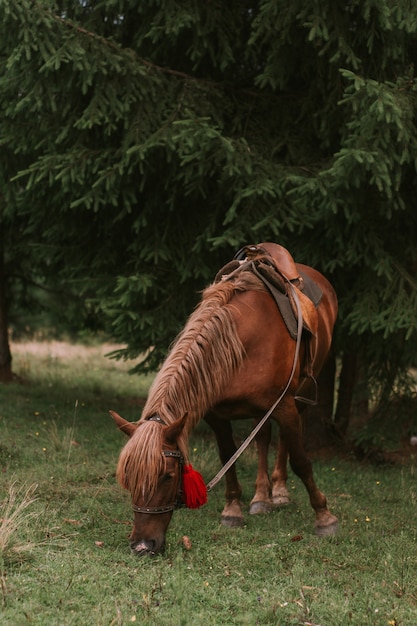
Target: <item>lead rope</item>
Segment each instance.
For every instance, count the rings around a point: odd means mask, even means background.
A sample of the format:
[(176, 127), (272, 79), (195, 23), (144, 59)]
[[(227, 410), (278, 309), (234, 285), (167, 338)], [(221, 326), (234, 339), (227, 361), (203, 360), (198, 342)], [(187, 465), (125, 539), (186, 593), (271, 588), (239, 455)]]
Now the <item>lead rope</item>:
[(224, 475), (236, 461), (253, 440), (256, 435), (269, 418), (275, 409), (282, 400), (288, 390), (294, 375), (298, 360), (301, 343), (303, 325), (303, 321), (301, 308), (298, 295), (296, 289), (289, 280), (288, 284), (292, 291), (297, 308), (297, 336), (293, 363), (291, 372), (287, 383), (282, 393), (270, 408), (265, 415), (242, 444), (215, 476), (207, 485), (207, 491), (210, 491), (221, 479)]

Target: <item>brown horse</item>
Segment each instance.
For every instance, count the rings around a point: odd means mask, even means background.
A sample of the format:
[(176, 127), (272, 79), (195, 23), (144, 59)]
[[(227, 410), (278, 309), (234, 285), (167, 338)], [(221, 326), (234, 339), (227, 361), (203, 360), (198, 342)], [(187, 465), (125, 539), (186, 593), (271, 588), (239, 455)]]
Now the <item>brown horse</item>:
[[(256, 438), (259, 458), (254, 497), (251, 502), (250, 513), (262, 513), (289, 501), (286, 485), (288, 456), (292, 468), (305, 485), (315, 514), (315, 525), (320, 534), (335, 532), (337, 518), (328, 510), (325, 496), (318, 489), (313, 478), (312, 467), (303, 449), (299, 395), (307, 396), (314, 388), (313, 383), (329, 353), (337, 310), (337, 298), (331, 285), (319, 272), (307, 266), (295, 264), (290, 254), (278, 244), (264, 243), (245, 248), (240, 261), (235, 261), (231, 268), (224, 268), (227, 274), (204, 290), (200, 303), (177, 338), (167, 358), (155, 379), (139, 422), (131, 423), (111, 412), (118, 427), (130, 437), (121, 453), (117, 469), (117, 478), (121, 485), (130, 491), (134, 510), (134, 525), (130, 540), (132, 550), (137, 554), (154, 554), (164, 549), (166, 532), (181, 489), (181, 465), (188, 460), (188, 440), (190, 432), (203, 417), (213, 429), (217, 440), (221, 460), (224, 464), (235, 451), (231, 423), (234, 419), (249, 418), (258, 422), (290, 382), (288, 389), (271, 416), (279, 425), (280, 435), (276, 463), (270, 479), (268, 474), (267, 453), (270, 437), (270, 424), (262, 428)], [(279, 269), (284, 280), (300, 287), (311, 278), (321, 291), (321, 298), (315, 307), (299, 288), (304, 314), (308, 319), (310, 332), (304, 331), (298, 358), (293, 367), (296, 342), (288, 331), (282, 315), (265, 284), (252, 270), (251, 260), (259, 257)], [(226, 502), (221, 518), (222, 523), (232, 526), (242, 524), (241, 489), (234, 464), (226, 473)], [(294, 375), (289, 383), (290, 372), (294, 366)]]

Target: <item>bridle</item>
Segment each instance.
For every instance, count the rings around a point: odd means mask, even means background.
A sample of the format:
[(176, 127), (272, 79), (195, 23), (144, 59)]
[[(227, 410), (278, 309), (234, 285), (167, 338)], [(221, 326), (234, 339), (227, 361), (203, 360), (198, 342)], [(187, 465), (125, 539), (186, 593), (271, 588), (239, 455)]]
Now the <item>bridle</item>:
[[(178, 487), (176, 497), (176, 501), (168, 505), (157, 507), (141, 507), (136, 505), (132, 505), (133, 512), (147, 514), (162, 514), (171, 512), (183, 506), (182, 491), (182, 470), (184, 461), (183, 456), (180, 450), (163, 450), (162, 452), (165, 458), (176, 458), (179, 462), (179, 476)], [(155, 421), (165, 426), (166, 424), (159, 415), (154, 415), (146, 419), (146, 421)]]

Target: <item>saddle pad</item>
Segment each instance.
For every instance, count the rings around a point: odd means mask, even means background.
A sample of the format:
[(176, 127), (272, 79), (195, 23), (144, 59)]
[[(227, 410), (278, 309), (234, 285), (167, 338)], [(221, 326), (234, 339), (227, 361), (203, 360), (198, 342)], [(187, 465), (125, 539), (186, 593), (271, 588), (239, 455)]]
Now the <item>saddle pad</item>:
[(320, 303), (321, 299), (322, 299), (323, 293), (320, 287), (315, 283), (313, 279), (309, 277), (306, 273), (300, 271), (300, 274), (303, 279), (304, 283), (303, 293), (310, 299), (316, 308), (317, 308)]
[[(320, 303), (322, 296), (322, 291), (314, 281), (303, 272), (299, 272), (304, 282), (303, 291), (298, 290), (298, 293), (303, 314), (303, 329), (311, 335), (315, 336), (317, 329), (317, 316), (315, 311)], [(261, 278), (273, 297), (279, 309), (289, 333), (293, 339), (297, 339), (297, 315), (295, 310), (288, 295), (281, 292), (262, 274), (255, 272)], [(303, 301), (306, 297), (315, 307), (308, 306), (308, 302)]]

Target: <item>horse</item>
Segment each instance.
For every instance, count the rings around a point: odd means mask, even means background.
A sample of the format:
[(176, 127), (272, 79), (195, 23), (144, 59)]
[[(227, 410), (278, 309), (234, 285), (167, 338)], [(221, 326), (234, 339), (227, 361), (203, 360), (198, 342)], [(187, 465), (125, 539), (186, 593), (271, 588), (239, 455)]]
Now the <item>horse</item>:
[[(305, 485), (315, 517), (316, 533), (334, 534), (339, 520), (328, 509), (326, 498), (315, 484), (311, 463), (304, 450), (301, 418), (302, 398), (314, 394), (317, 376), (329, 356), (338, 307), (335, 291), (327, 279), (318, 271), (308, 266), (295, 263), (290, 253), (277, 243), (267, 242), (243, 248), (203, 292), (199, 303), (174, 342), (151, 387), (139, 422), (131, 423), (110, 410), (117, 427), (129, 437), (119, 456), (116, 477), (121, 486), (130, 491), (134, 515), (133, 529), (129, 539), (131, 549), (137, 556), (158, 554), (164, 550), (167, 530), (174, 511), (182, 499), (182, 477), (189, 461), (188, 441), (190, 433), (203, 418), (213, 429), (221, 461), (224, 465), (236, 451), (232, 428), (233, 420), (247, 418), (257, 423), (281, 394), (280, 403), (273, 408), (270, 418), (278, 423), (280, 435), (273, 474), (268, 474), (267, 454), (270, 441), (269, 422), (257, 433), (258, 466), (254, 495), (250, 504), (249, 514), (265, 513), (290, 501), (287, 486), (287, 462)], [(304, 326), (298, 354), (295, 340), (273, 296), (271, 284), (262, 280), (258, 270), (267, 265), (267, 274), (279, 276), (275, 282), (287, 300), (294, 288), (302, 302), (298, 317), (306, 317), (309, 328)], [(238, 526), (243, 524), (242, 491), (234, 464), (226, 471), (226, 502), (221, 515), (221, 523), (228, 526)], [(315, 304), (302, 292), (306, 283), (313, 284), (320, 295)]]

